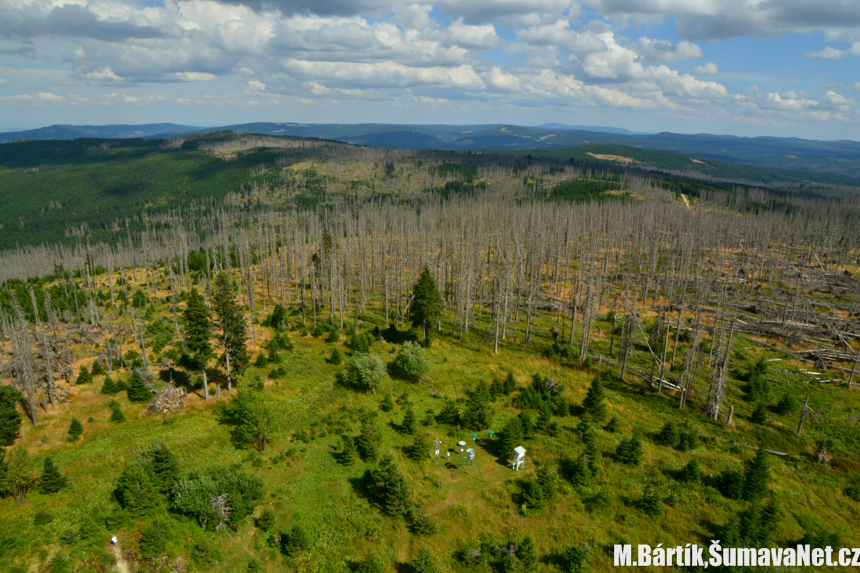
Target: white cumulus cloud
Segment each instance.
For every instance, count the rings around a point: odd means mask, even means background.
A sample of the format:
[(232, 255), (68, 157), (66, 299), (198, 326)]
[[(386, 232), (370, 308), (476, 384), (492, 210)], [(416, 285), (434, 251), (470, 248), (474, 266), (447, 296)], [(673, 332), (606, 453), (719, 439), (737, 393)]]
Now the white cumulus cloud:
[(693, 71), (695, 75), (701, 76), (718, 75), (719, 71), (718, 67), (714, 62), (710, 62), (705, 64), (693, 67)]
[(828, 59), (838, 59), (843, 57), (848, 54), (844, 51), (830, 47), (827, 47), (822, 50), (817, 52), (808, 52), (803, 55), (807, 58)]

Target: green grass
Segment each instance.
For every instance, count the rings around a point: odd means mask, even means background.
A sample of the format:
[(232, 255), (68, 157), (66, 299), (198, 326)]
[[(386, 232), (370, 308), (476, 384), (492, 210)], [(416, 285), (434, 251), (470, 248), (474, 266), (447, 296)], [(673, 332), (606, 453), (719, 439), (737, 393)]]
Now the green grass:
[[(586, 489), (562, 482), (560, 499), (549, 509), (537, 513), (519, 506), (519, 494), (539, 463), (555, 466), (561, 459), (580, 455), (585, 449), (575, 429), (580, 420), (575, 416), (557, 418), (563, 428), (557, 437), (539, 435), (525, 442), (529, 455), (525, 471), (516, 473), (498, 462), (484, 431), (477, 440), (478, 460), (484, 482), (472, 467), (456, 475), (443, 463), (409, 461), (402, 451), (413, 439), (398, 432), (405, 406), (384, 413), (378, 405), (387, 393), (396, 399), (406, 392), (419, 420), (442, 406), (429, 388), (461, 401), (478, 382), (504, 378), (509, 368), (523, 387), (535, 372), (561, 381), (568, 401), (580, 404), (596, 371), (548, 360), (541, 352), (551, 343), (552, 316), (536, 316), (531, 346), (522, 348), (523, 323), (513, 324), (495, 356), (483, 335), (490, 317), (480, 312), (473, 330), (461, 341), (449, 334), (453, 326), (446, 321), (427, 353), (431, 368), (428, 381), (415, 383), (387, 377), (374, 395), (339, 386), (335, 375), (344, 368), (326, 363), (333, 343), (303, 335), (296, 314), (291, 315), (293, 350), (281, 352), (286, 377), (265, 382), (276, 416), (276, 432), (263, 455), (235, 447), (219, 415), (229, 397), (206, 406), (193, 391), (186, 411), (160, 416), (142, 416), (144, 406), (129, 404), (123, 393), (118, 396), (128, 421), (120, 424), (109, 423), (108, 397), (100, 396), (101, 376), (92, 385), (74, 388), (76, 395), (38, 428), (24, 427), (22, 439), (37, 460), (49, 452), (70, 482), (70, 488), (51, 497), (32, 492), (24, 506), (16, 507), (10, 497), (0, 500), (1, 529), (22, 539), (9, 555), (0, 555), (0, 567), (16, 562), (46, 563), (56, 550), (70, 551), (55, 542), (64, 531), (75, 528), (89, 516), (105, 514), (117, 474), (153, 439), (163, 440), (181, 459), (183, 473), (236, 462), (266, 482), (265, 506), (276, 512), (275, 532), (301, 523), (314, 541), (301, 560), (287, 559), (265, 544), (265, 536), (248, 520), (231, 536), (212, 536), (182, 518), (173, 518), (174, 537), (167, 556), (187, 555), (196, 540), (207, 536), (223, 549), (223, 558), (213, 571), (242, 571), (253, 557), (269, 571), (348, 571), (348, 563), (371, 551), (390, 563), (408, 563), (422, 546), (431, 548), (438, 561), (453, 571), (466, 570), (457, 560), (457, 552), (490, 537), (500, 543), (532, 535), (541, 554), (552, 558), (574, 543), (590, 541), (593, 571), (610, 571), (613, 543), (662, 543), (667, 546), (709, 542), (723, 523), (746, 504), (725, 499), (708, 482), (725, 469), (738, 469), (755, 451), (744, 446), (759, 443), (800, 457), (772, 460), (773, 488), (787, 514), (777, 537), (781, 544), (800, 540), (806, 515), (817, 515), (831, 530), (841, 531), (844, 546), (860, 546), (855, 524), (860, 517), (860, 506), (839, 493), (851, 475), (847, 470), (819, 468), (810, 458), (823, 430), (811, 422), (801, 437), (794, 436), (795, 415), (772, 415), (763, 428), (752, 426), (746, 419), (754, 406), (743, 399), (742, 382), (732, 379), (725, 404), (735, 404), (735, 425), (728, 427), (699, 417), (707, 381), (695, 381), (699, 396), (683, 411), (668, 392), (658, 396), (635, 377), (607, 383), (607, 405), (621, 423), (616, 435), (597, 429), (602, 471)], [(361, 461), (347, 468), (337, 462), (341, 434), (357, 435), (361, 418), (373, 411), (384, 434), (380, 450), (392, 453), (412, 485), (414, 501), (422, 503), (439, 527), (435, 535), (422, 537), (411, 534), (403, 521), (384, 517), (361, 492), (361, 478), (375, 464)], [(856, 398), (846, 390), (802, 384), (798, 373), (776, 373), (798, 399), (810, 393), (812, 402), (840, 421), (857, 406)], [(699, 450), (684, 453), (654, 444), (651, 438), (667, 420), (695, 425), (705, 437)], [(642, 432), (646, 455), (640, 468), (620, 465), (612, 457), (619, 441), (635, 431)], [(677, 502), (653, 519), (635, 507), (646, 484), (655, 484), (666, 497), (676, 493)], [(102, 526), (94, 540), (73, 544), (70, 555), (78, 562), (96, 563), (111, 532)], [(469, 430), (433, 424), (418, 429), (451, 449), (458, 440), (470, 441)], [(682, 485), (671, 476), (692, 458), (698, 460), (705, 478), (704, 484)], [(147, 521), (126, 520), (115, 529), (125, 547), (134, 550)], [(511, 404), (516, 394), (495, 401), (491, 429), (500, 430), (507, 419), (520, 411)], [(765, 354), (739, 336), (735, 345), (738, 369)], [(82, 421), (92, 416), (79, 443), (67, 444), (63, 436), (73, 413)], [(607, 354), (611, 324), (600, 318), (594, 326), (605, 333), (594, 337), (592, 349)], [(610, 494), (609, 506), (589, 512), (584, 501), (601, 489)], [(376, 342), (371, 349), (388, 363), (398, 345)], [(848, 443), (833, 442), (831, 455), (849, 459), (857, 453)], [(384, 324), (372, 307), (362, 318), (362, 331)], [(36, 528), (33, 513), (45, 509), (55, 515), (53, 523)], [(645, 353), (638, 350), (630, 364), (646, 369)], [(296, 435), (311, 430), (313, 438), (302, 442)], [(251, 367), (245, 378), (267, 373)], [(456, 447), (450, 460), (461, 460)], [(348, 355), (343, 341), (336, 346)], [(771, 394), (774, 403), (782, 386)]]

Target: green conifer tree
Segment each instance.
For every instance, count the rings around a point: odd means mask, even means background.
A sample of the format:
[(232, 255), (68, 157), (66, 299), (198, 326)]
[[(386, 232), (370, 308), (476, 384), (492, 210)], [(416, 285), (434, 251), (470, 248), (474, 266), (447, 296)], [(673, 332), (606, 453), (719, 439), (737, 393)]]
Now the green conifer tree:
[(679, 442), (680, 437), (677, 427), (673, 422), (669, 421), (663, 426), (657, 436), (657, 442), (662, 445), (672, 448)]
[(129, 401), (134, 402), (146, 402), (152, 400), (153, 394), (146, 386), (143, 376), (139, 370), (135, 370), (130, 377), (129, 382), (129, 387), (127, 393)]
[(76, 379), (76, 384), (79, 385), (91, 383), (93, 380), (92, 375), (87, 368), (86, 365), (81, 365), (78, 376)]
[(118, 391), (116, 384), (112, 377), (108, 373), (105, 377), (103, 385), (101, 389), (101, 395), (115, 395)]
[(467, 427), (474, 430), (482, 430), (489, 427), (492, 416), (492, 412), (489, 407), (490, 402), (489, 389), (485, 381), (480, 381), (473, 392), (470, 393), (465, 410), (461, 415), (462, 422)]
[(260, 352), (257, 357), (253, 365), (258, 368), (264, 368), (268, 366), (268, 360), (266, 356), (263, 352)]
[(275, 330), (276, 332), (285, 331), (289, 329), (287, 309), (280, 304), (276, 304), (269, 318), (267, 319), (266, 324)]
[(245, 318), (235, 298), (230, 279), (226, 273), (222, 272), (217, 276), (213, 298), (214, 309), (220, 321), (220, 325), (226, 345), (226, 352), (229, 356), (231, 369), (240, 375), (246, 369), (250, 362), (250, 356), (246, 347), (247, 329)]
[(180, 462), (178, 456), (162, 442), (158, 441), (154, 441), (145, 449), (141, 453), (137, 459), (137, 463), (146, 469), (155, 484), (161, 493), (168, 494), (179, 479), (180, 475)]
[(191, 354), (194, 368), (199, 369), (203, 368), (213, 354), (211, 342), (211, 313), (206, 304), (203, 295), (194, 287), (189, 292), (186, 309), (183, 313), (185, 324), (185, 346)]
[(516, 555), (520, 563), (520, 571), (527, 572), (534, 571), (537, 566), (538, 560), (538, 556), (535, 544), (533, 538), (530, 536), (526, 536), (518, 546), (516, 553)]
[(688, 425), (685, 425), (680, 432), (678, 447), (679, 451), (692, 451), (699, 447), (699, 433), (697, 429)]
[(693, 459), (683, 466), (680, 475), (682, 480), (686, 482), (697, 482), (701, 481), (701, 471), (697, 460)]
[(638, 504), (640, 509), (649, 516), (653, 517), (662, 514), (663, 510), (663, 500), (658, 489), (652, 484), (648, 484), (644, 490)]
[(797, 408), (797, 403), (791, 395), (785, 392), (779, 399), (776, 404), (774, 408), (774, 412), (778, 414), (783, 415), (791, 413)]
[(548, 404), (544, 403), (540, 408), (538, 416), (536, 420), (535, 427), (537, 431), (543, 432), (547, 431), (552, 421), (552, 413), (550, 408)]
[[(330, 364), (337, 365), (341, 364), (342, 360), (343, 360), (341, 352), (336, 347), (332, 349), (331, 356), (326, 361)], [(390, 396), (389, 399), (390, 401)]]
[(39, 485), (39, 492), (43, 494), (53, 494), (65, 488), (69, 480), (60, 473), (57, 467), (54, 463), (51, 457), (46, 457), (44, 462), (43, 469)]
[(126, 419), (122, 411), (120, 404), (116, 400), (111, 400), (108, 405), (112, 412), (110, 417), (110, 421), (116, 423), (123, 423)]
[(589, 484), (591, 480), (592, 474), (589, 464), (589, 460), (584, 457), (581, 457), (573, 462), (570, 475), (570, 480), (572, 485), (581, 487)]
[(375, 461), (377, 457), (378, 453), (379, 444), (381, 440), (381, 435), (373, 418), (368, 418), (363, 422), (358, 439), (358, 449), (363, 459), (367, 461)]
[(505, 459), (513, 459), (515, 455), (514, 449), (522, 445), (523, 437), (521, 422), (518, 417), (513, 417), (507, 423), (499, 435), (499, 454)]
[(4, 385), (0, 387), (0, 446), (11, 444), (17, 436), (20, 429), (22, 417), (18, 411), (17, 405), (22, 398), (21, 393), (11, 386)]
[(531, 415), (527, 412), (521, 412), (518, 417), (521, 425), (523, 438), (526, 439), (531, 438), (534, 431), (534, 423)]
[(344, 465), (349, 466), (355, 463), (357, 455), (357, 451), (354, 437), (349, 435), (342, 435), (342, 446), (340, 458), (340, 462)]
[(417, 421), (413, 410), (410, 407), (405, 413), (403, 421), (401, 425), (402, 431), (406, 434), (411, 435), (415, 434)]
[(505, 380), (503, 384), (503, 390), (505, 395), (509, 395), (515, 391), (518, 386), (516, 381), (513, 375), (512, 371), (509, 371)]
[(597, 475), (600, 468), (600, 463), (602, 456), (600, 451), (596, 433), (593, 429), (587, 428), (582, 435), (583, 442), (585, 445), (585, 450), (584, 454), (586, 458), (591, 475)]
[(266, 359), (268, 364), (278, 364), (281, 362), (281, 358), (278, 352), (279, 345), (276, 342), (278, 338), (274, 338), (270, 341)]
[(605, 430), (610, 433), (616, 433), (620, 430), (620, 425), (617, 416), (613, 415), (605, 427)]
[(164, 555), (170, 535), (166, 523), (162, 520), (157, 520), (148, 528), (141, 532), (140, 543), (140, 556), (144, 559), (151, 559)]
[(448, 399), (446, 399), (436, 419), (441, 423), (455, 426), (459, 424), (460, 413), (455, 401)]
[(407, 455), (410, 460), (418, 462), (426, 459), (429, 451), (429, 445), (424, 436), (419, 435), (415, 435), (412, 443), (408, 448)]
[(413, 326), (422, 329), (423, 335), (423, 345), (427, 348), (434, 323), (438, 320), (443, 308), (443, 301), (429, 267), (425, 265), (418, 280), (414, 285), (412, 302), (409, 308), (409, 318)]
[(127, 511), (129, 515), (136, 517), (147, 515), (157, 511), (161, 503), (162, 496), (159, 495), (159, 490), (146, 470), (135, 462), (126, 467), (119, 477), (114, 492), (114, 496), (122, 508)]
[(587, 545), (574, 545), (565, 549), (563, 558), (564, 564), (564, 573), (588, 573), (588, 562), (589, 558)]
[(616, 451), (616, 459), (621, 463), (629, 465), (638, 466), (641, 462), (643, 454), (643, 446), (638, 434), (634, 433), (629, 439), (622, 440), (619, 444)]
[(763, 402), (759, 402), (754, 409), (750, 417), (750, 421), (755, 424), (761, 425), (765, 423), (767, 419), (767, 411)]
[(722, 494), (729, 499), (738, 500), (742, 499), (744, 494), (744, 477), (742, 473), (734, 470), (726, 470), (719, 475), (718, 482), (718, 486)]
[(296, 524), (291, 527), (290, 532), (282, 536), (282, 550), (288, 557), (293, 557), (306, 550), (310, 547), (310, 537), (304, 528), (300, 525)]
[(538, 468), (536, 478), (539, 485), (543, 491), (543, 499), (549, 504), (553, 502), (557, 496), (558, 490), (557, 476), (547, 465), (543, 465)]
[(421, 548), (412, 564), (412, 569), (413, 573), (437, 573), (438, 569), (432, 557), (432, 554), (428, 548)]
[(412, 509), (410, 516), (412, 532), (418, 535), (431, 535), (437, 532), (437, 528), (435, 522), (427, 515), (423, 505), (419, 504)]
[(371, 472), (371, 479), (374, 496), (384, 513), (393, 517), (403, 517), (411, 510), (410, 490), (409, 486), (394, 460), (392, 454), (386, 454), (380, 461), (378, 467)]
[(545, 509), (548, 501), (545, 499), (544, 490), (536, 479), (526, 483), (523, 493), (523, 502), (528, 509), (533, 509), (539, 511)]
[(769, 461), (763, 447), (759, 447), (754, 457), (745, 463), (743, 496), (745, 500), (750, 501), (759, 500), (768, 494), (768, 486), (770, 478)]
[(83, 426), (79, 420), (75, 417), (73, 417), (70, 424), (68, 431), (68, 441), (73, 442), (78, 440), (82, 434), (84, 430)]
[(593, 423), (597, 424), (601, 424), (608, 414), (608, 410), (604, 402), (605, 392), (602, 380), (600, 376), (596, 376), (592, 381), (582, 405), (586, 415), (590, 418)]
[(93, 362), (91, 369), (92, 376), (95, 376), (104, 374), (104, 370), (101, 364), (98, 360), (97, 360)]

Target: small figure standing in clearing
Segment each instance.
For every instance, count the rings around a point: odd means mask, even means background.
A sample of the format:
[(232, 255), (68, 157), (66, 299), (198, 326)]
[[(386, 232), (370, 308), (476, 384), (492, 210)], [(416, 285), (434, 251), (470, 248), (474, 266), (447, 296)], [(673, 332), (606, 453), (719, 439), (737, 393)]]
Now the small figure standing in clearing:
[(116, 536), (112, 536), (111, 541), (112, 545), (116, 546), (118, 544), (118, 540)]

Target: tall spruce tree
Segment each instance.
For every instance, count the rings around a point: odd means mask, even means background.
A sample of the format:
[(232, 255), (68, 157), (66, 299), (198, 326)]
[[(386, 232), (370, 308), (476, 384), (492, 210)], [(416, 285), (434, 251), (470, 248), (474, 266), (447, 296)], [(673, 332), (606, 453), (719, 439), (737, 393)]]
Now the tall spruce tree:
[(523, 433), (520, 419), (517, 417), (512, 417), (500, 433), (499, 442), (500, 455), (506, 459), (511, 459), (515, 456), (514, 448), (522, 445), (523, 437)]
[(410, 435), (414, 435), (416, 431), (416, 427), (417, 421), (414, 411), (410, 408), (406, 411), (401, 427), (404, 433)]
[(0, 386), (0, 445), (6, 445), (11, 443), (17, 436), (20, 429), (22, 417), (18, 411), (17, 404), (21, 401), (22, 397), (21, 392), (10, 386)]
[(180, 464), (178, 456), (163, 443), (159, 441), (154, 441), (145, 449), (141, 453), (137, 459), (137, 463), (146, 469), (154, 483), (163, 494), (169, 493), (180, 476)]
[(600, 424), (607, 417), (608, 410), (604, 402), (605, 392), (602, 381), (600, 376), (596, 376), (592, 382), (583, 401), (582, 405), (586, 415), (590, 418), (593, 423)]
[(212, 355), (211, 334), (211, 313), (206, 304), (203, 296), (196, 288), (192, 288), (188, 295), (187, 306), (183, 314), (185, 322), (185, 343), (196, 369), (203, 368)]
[(770, 476), (767, 454), (762, 447), (759, 447), (754, 457), (745, 463), (744, 480), (743, 496), (745, 500), (750, 501), (760, 500), (767, 495)]
[(344, 434), (342, 437), (343, 444), (340, 456), (340, 462), (344, 465), (348, 466), (354, 463), (357, 455), (357, 451), (354, 436)]
[(412, 443), (407, 450), (407, 457), (413, 461), (421, 461), (426, 458), (429, 450), (429, 444), (423, 435), (415, 435)]
[(232, 380), (231, 369), (238, 374), (242, 373), (250, 363), (250, 355), (247, 350), (246, 341), (247, 335), (245, 319), (234, 295), (231, 281), (226, 273), (222, 272), (216, 277), (215, 291), (213, 297), (215, 311), (219, 318), (225, 346), (225, 361), (228, 373), (228, 390), (232, 390)]
[(591, 473), (596, 475), (599, 471), (600, 467), (599, 464), (601, 460), (601, 454), (598, 443), (596, 433), (594, 430), (589, 427), (583, 431), (582, 438), (585, 445), (585, 450), (584, 454), (586, 458), (588, 467)]
[(409, 309), (409, 318), (413, 326), (422, 328), (423, 334), (423, 346), (427, 347), (433, 322), (437, 321), (443, 308), (443, 300), (428, 266), (426, 264), (413, 288), (413, 297)]
[(380, 461), (377, 468), (371, 472), (371, 477), (374, 496), (382, 511), (391, 517), (403, 517), (411, 510), (411, 492), (407, 481), (400, 471), (391, 454), (386, 454)]
[(512, 371), (508, 371), (508, 373), (503, 383), (502, 388), (505, 395), (509, 395), (517, 389), (518, 385)]
[(44, 461), (43, 470), (40, 480), (39, 487), (39, 493), (46, 494), (52, 494), (57, 492), (66, 487), (68, 481), (66, 477), (61, 474), (51, 457), (46, 457)]
[(362, 425), (360, 433), (357, 439), (359, 452), (364, 460), (369, 461), (375, 461), (378, 455), (379, 444), (381, 440), (381, 434), (373, 418), (368, 417)]
[(132, 516), (137, 517), (151, 513), (159, 507), (163, 498), (159, 494), (159, 488), (153, 481), (149, 473), (140, 464), (132, 463), (126, 467), (117, 480), (114, 496), (122, 508)]
[(450, 399), (446, 399), (436, 419), (441, 423), (451, 425), (456, 425), (459, 423), (460, 413), (456, 404), (457, 403)]
[(464, 424), (469, 428), (475, 430), (480, 430), (485, 429), (489, 426), (492, 416), (492, 412), (489, 407), (491, 400), (488, 385), (482, 380), (470, 395), (466, 406), (466, 410), (462, 413), (461, 418)]
[(589, 464), (589, 460), (584, 456), (573, 461), (570, 467), (570, 471), (569, 478), (571, 483), (575, 486), (585, 486), (589, 484), (592, 476), (592, 473)]

